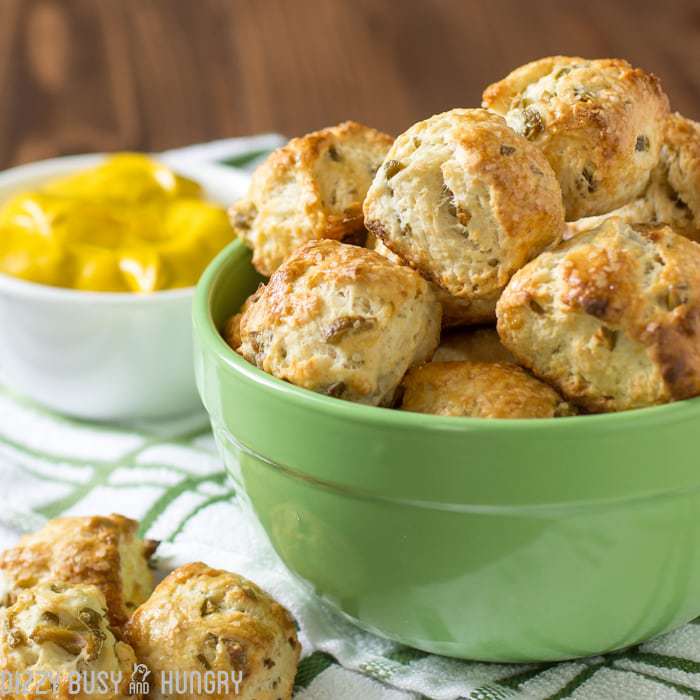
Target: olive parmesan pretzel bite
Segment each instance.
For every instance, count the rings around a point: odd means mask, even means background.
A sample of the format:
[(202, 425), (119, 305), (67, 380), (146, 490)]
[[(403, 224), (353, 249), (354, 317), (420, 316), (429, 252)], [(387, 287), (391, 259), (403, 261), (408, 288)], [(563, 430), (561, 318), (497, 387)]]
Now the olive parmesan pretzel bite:
[[(58, 583), (42, 583), (30, 589), (18, 591), (0, 610), (0, 672), (10, 678), (24, 680), (29, 685), (25, 692), (15, 693), (9, 696), (15, 700), (93, 700), (98, 697), (107, 700), (139, 700), (141, 696), (129, 694), (129, 686), (136, 659), (132, 648), (116, 637), (108, 622), (104, 595), (97, 587), (89, 585), (70, 585)], [(103, 674), (103, 687), (92, 686), (98, 674)], [(77, 688), (74, 684), (77, 674), (83, 674)]]
[(409, 267), (396, 265), (373, 251), (328, 240), (307, 244), (293, 253), (262, 288), (247, 303), (240, 322), (238, 353), (261, 369), (279, 378), (319, 393), (369, 405), (391, 405), (397, 387), (407, 368), (429, 360), (438, 344), (442, 309), (428, 282)]
[(402, 384), (404, 391), (401, 408), (410, 411), (446, 416), (485, 418), (548, 418), (573, 415), (575, 410), (563, 400), (555, 390), (530, 375), (516, 364), (458, 361), (453, 362), (432, 362), (409, 371)]
[(349, 121), (292, 140), (286, 145), (274, 151), (254, 173), (247, 197), (235, 203), (231, 209), (231, 219), (234, 230), (253, 250), (253, 266), (263, 275), (270, 276), (293, 251), (308, 241), (324, 239), (364, 238), (362, 204), (375, 172), (393, 141), (390, 136), (355, 122)]
[(564, 220), (561, 192), (554, 174), (541, 152), (521, 136), (512, 131), (500, 116), (481, 109), (454, 109), (416, 124), (397, 139), (375, 177), (364, 204), (366, 228), (394, 253), (444, 291), (447, 303), (446, 313), (456, 322), (473, 323), (493, 321), (496, 301), (513, 273), (559, 238), (563, 232)]
[(122, 516), (115, 514), (108, 516), (65, 517), (53, 520), (38, 532), (23, 536), (17, 546), (0, 553), (0, 588), (7, 592), (25, 589), (47, 581), (71, 584), (92, 584), (101, 590), (106, 599), (111, 624), (117, 627), (123, 626), (135, 608), (146, 600), (153, 587), (152, 574), (147, 564), (158, 543), (140, 540), (137, 536), (138, 523)]
[(527, 367), (560, 390), (564, 396), (593, 412), (622, 411), (691, 397), (700, 394), (700, 246), (663, 226), (629, 225), (618, 219), (610, 219), (598, 228), (579, 235), (528, 264), (513, 277), (498, 303), (498, 332), (505, 346)]
[(557, 176), (563, 194), (567, 221), (605, 213), (628, 203), (642, 193), (657, 162), (662, 139), (663, 124), (669, 110), (667, 98), (656, 77), (619, 59), (588, 60), (577, 57), (556, 56), (541, 59), (517, 68), (502, 80), (489, 86), (483, 94), (483, 106), (503, 115), (510, 126), (542, 150)]
[[(150, 599), (135, 612), (126, 629), (126, 638), (132, 644), (140, 661), (146, 664), (152, 673), (151, 699), (160, 700), (171, 695), (164, 695), (159, 684), (162, 672), (192, 673), (209, 671), (242, 672), (242, 682), (238, 693), (216, 694), (209, 697), (245, 700), (287, 700), (291, 697), (300, 651), (293, 620), (287, 611), (253, 583), (235, 574), (210, 568), (202, 563), (192, 563), (175, 570), (159, 584)], [(183, 700), (194, 700), (201, 696), (187, 693), (177, 696)]]
[(629, 223), (669, 224), (676, 233), (700, 242), (700, 124), (675, 113), (665, 121), (663, 141), (659, 161), (652, 172), (650, 181), (642, 197), (604, 216), (584, 218), (569, 225), (571, 231), (575, 233), (594, 228), (610, 217), (615, 216)]

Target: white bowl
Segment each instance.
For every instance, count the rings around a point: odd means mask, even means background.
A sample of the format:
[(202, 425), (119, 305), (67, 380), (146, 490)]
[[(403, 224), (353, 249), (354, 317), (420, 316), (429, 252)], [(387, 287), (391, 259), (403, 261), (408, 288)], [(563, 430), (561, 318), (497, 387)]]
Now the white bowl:
[[(55, 410), (78, 417), (95, 420), (131, 420), (135, 418), (157, 418), (194, 413), (201, 408), (194, 381), (191, 321), (192, 288), (161, 291), (148, 295), (102, 292), (86, 292), (41, 285), (0, 274), (0, 383)], [(247, 187), (247, 177), (224, 166), (178, 159), (177, 151), (158, 159), (201, 184), (210, 200), (227, 205), (243, 194)], [(103, 154), (58, 158), (17, 167), (0, 173), (0, 203), (16, 192), (31, 189), (52, 178), (95, 165), (105, 158)]]

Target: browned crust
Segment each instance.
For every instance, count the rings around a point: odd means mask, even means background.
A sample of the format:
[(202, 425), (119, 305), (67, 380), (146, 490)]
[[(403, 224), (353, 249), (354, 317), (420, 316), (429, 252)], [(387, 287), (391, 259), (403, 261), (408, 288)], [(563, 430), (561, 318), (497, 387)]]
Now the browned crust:
[[(645, 350), (661, 378), (661, 386), (645, 389), (646, 405), (684, 399), (700, 394), (700, 246), (662, 225), (637, 225), (630, 227), (618, 219), (609, 219), (599, 228), (578, 236), (518, 273), (504, 293), (498, 308), (498, 330), (503, 342), (521, 363), (543, 379), (555, 383), (566, 397), (597, 413), (639, 406), (621, 406), (619, 397), (594, 394), (584, 380), (562, 374), (563, 366), (552, 375), (538, 356), (536, 337), (530, 339), (527, 347), (517, 340), (524, 329), (529, 328), (535, 313), (549, 314), (555, 302), (564, 310), (559, 313), (582, 313), (600, 321), (600, 342), (606, 342), (608, 335), (621, 334)], [(626, 248), (625, 235), (632, 227), (647, 243), (642, 256)], [(562, 275), (555, 300), (547, 290), (549, 282), (556, 274)]]
[(679, 400), (693, 397), (700, 393), (700, 382), (698, 375), (700, 368), (700, 308), (679, 308), (671, 317), (666, 324), (662, 324), (651, 331), (650, 352), (660, 370), (672, 399)]
[[(437, 288), (444, 310), (443, 325), (453, 326), (494, 321), (496, 301), (512, 274), (546, 247), (556, 242), (563, 232), (564, 218), (561, 192), (554, 173), (542, 152), (508, 127), (503, 117), (482, 109), (455, 109), (418, 123), (397, 138), (385, 160), (385, 166), (377, 175), (365, 201), (365, 225), (372, 235), (405, 264), (417, 271)], [(421, 241), (428, 237), (441, 238), (442, 230), (433, 223), (431, 206), (423, 202), (411, 211), (406, 226), (397, 221), (397, 208), (394, 189), (388, 184), (387, 163), (400, 162), (407, 181), (411, 180), (411, 168), (415, 167), (417, 180), (426, 175), (421, 168), (420, 151), (413, 145), (417, 140), (428, 150), (433, 146), (449, 147), (452, 160), (469, 153), (470, 176), (490, 193), (488, 208), (492, 223), (477, 226), (477, 234), (493, 236), (490, 245), (492, 260), (480, 250), (483, 259), (472, 264), (469, 270), (457, 273), (455, 269), (471, 251), (466, 243), (461, 251), (456, 243), (450, 256), (442, 252), (439, 262)], [(437, 168), (433, 160), (430, 169)]]
[[(237, 595), (244, 601), (249, 594), (245, 588), (252, 589), (258, 598), (267, 602), (268, 609), (275, 621), (284, 632), (287, 637), (291, 637), (294, 641), (293, 647), (300, 646), (297, 637), (294, 619), (286, 609), (260, 588), (255, 583), (240, 576), (224, 570), (210, 567), (202, 562), (191, 562), (176, 569), (163, 579), (154, 591), (153, 597), (168, 595), (175, 589), (196, 581), (201, 581), (206, 590), (208, 580), (215, 580), (222, 579), (228, 582), (228, 588), (234, 587), (238, 589)], [(134, 626), (138, 621), (139, 616), (143, 615), (143, 611), (134, 613)]]
[(450, 361), (446, 362), (432, 362), (413, 369), (408, 372), (402, 384), (404, 391), (401, 408), (405, 410), (455, 416), (493, 418), (544, 418), (571, 415), (573, 410), (550, 386), (536, 379), (515, 364), (495, 362)]
[(675, 232), (697, 242), (700, 238), (700, 124), (675, 113), (670, 115), (665, 121), (662, 146), (658, 163), (652, 172), (649, 184), (643, 195), (630, 203), (605, 215), (587, 218), (571, 223), (567, 237), (595, 228), (608, 218), (617, 217), (630, 224), (640, 222), (657, 225), (663, 223), (672, 227)]
[(390, 147), (394, 139), (387, 134), (355, 121), (348, 120), (337, 125), (312, 132), (300, 137), (292, 138), (288, 144), (272, 154), (273, 162), (276, 155), (285, 152), (286, 156), (300, 157), (308, 162), (313, 162), (326, 147), (337, 140), (342, 140), (355, 135), (362, 134), (367, 141), (377, 145)]
[[(133, 647), (138, 657), (155, 672), (171, 669), (187, 672), (197, 661), (202, 642), (211, 636), (234, 644), (226, 662), (244, 674), (243, 692), (246, 696), (246, 682), (253, 684), (277, 665), (279, 685), (264, 693), (265, 698), (290, 698), (296, 668), (301, 650), (293, 618), (286, 609), (251, 581), (230, 572), (212, 568), (201, 562), (194, 562), (176, 569), (157, 586), (150, 599), (135, 612), (125, 629), (125, 638)], [(272, 655), (277, 643), (288, 650), (290, 665), (281, 666), (283, 659)]]
[[(559, 56), (545, 58), (518, 68), (502, 80), (488, 87), (483, 93), (483, 105), (503, 115), (513, 109), (523, 117), (529, 111), (538, 118), (539, 128), (527, 138), (541, 149), (556, 172), (562, 185), (568, 220), (575, 220), (585, 216), (603, 214), (626, 204), (632, 199), (641, 195), (655, 161), (661, 142), (661, 127), (669, 111), (668, 100), (657, 77), (620, 59), (585, 59)], [(554, 87), (542, 93), (547, 96), (526, 101), (522, 94), (529, 85), (551, 74), (558, 68), (553, 74)], [(639, 135), (647, 138), (647, 149), (651, 154), (638, 164), (633, 157)], [(590, 83), (595, 93), (598, 80), (604, 81), (599, 93), (577, 98), (575, 90), (582, 90)], [(559, 75), (569, 66), (575, 64), (577, 73)]]
[[(299, 311), (295, 306), (296, 301), (289, 293), (294, 283), (311, 268), (316, 267), (316, 285), (324, 278), (332, 279), (335, 284), (371, 284), (381, 280), (385, 270), (390, 269), (395, 277), (405, 279), (407, 289), (415, 289), (417, 280), (419, 285), (425, 285), (413, 271), (395, 265), (379, 254), (370, 250), (344, 244), (331, 240), (320, 240), (307, 243), (297, 250), (271, 278), (262, 291), (267, 310), (266, 317), (269, 326), (279, 319)], [(242, 332), (245, 333), (248, 311), (252, 308), (252, 304), (245, 309), (241, 325)], [(312, 317), (318, 309), (309, 307), (303, 310)], [(318, 265), (321, 260), (333, 261), (327, 265)], [(404, 293), (404, 289), (398, 291)]]
[[(321, 155), (359, 135), (368, 149), (387, 150), (393, 141), (391, 136), (354, 121), (346, 122), (291, 139), (286, 145), (273, 152), (258, 168), (254, 174), (248, 196), (231, 206), (230, 216), (234, 232), (251, 246), (255, 252), (253, 264), (262, 275), (270, 276), (275, 269), (257, 248), (251, 233), (261, 226), (259, 216), (261, 207), (268, 200), (270, 191), (296, 177), (300, 188), (304, 193), (297, 203), (306, 220), (305, 236), (308, 240), (357, 238), (364, 232), (364, 222), (362, 208), (365, 192), (358, 192), (356, 201), (348, 204), (340, 214), (324, 205), (319, 184), (314, 175), (314, 168)], [(261, 229), (267, 237), (279, 235), (280, 231), (267, 228), (268, 224), (263, 224)]]
[(255, 304), (259, 300), (265, 289), (265, 285), (261, 283), (253, 294), (249, 296), (241, 307), (238, 313), (234, 314), (226, 320), (222, 329), (221, 334), (225, 341), (234, 351), (238, 352), (241, 342), (241, 321), (245, 312)]
[[(26, 588), (41, 582), (53, 581), (71, 584), (91, 584), (97, 586), (105, 596), (111, 624), (119, 628), (125, 624), (132, 611), (127, 608), (123, 593), (120, 545), (136, 540), (138, 523), (123, 516), (114, 514), (109, 516), (70, 517), (52, 520), (41, 531), (23, 537), (17, 546), (0, 553), (0, 569), (18, 588)], [(155, 549), (155, 542), (142, 543), (144, 562)]]
[(483, 93), (483, 105), (500, 113), (507, 111), (513, 99), (530, 84), (549, 74), (557, 63), (567, 63), (586, 62), (585, 58), (558, 55), (538, 59), (518, 67), (512, 71), (503, 79), (487, 86)]
[[(668, 99), (657, 76), (642, 69), (633, 67), (630, 63), (623, 59), (610, 58), (589, 60), (581, 57), (551, 56), (534, 61), (517, 68), (502, 80), (490, 85), (483, 91), (483, 106), (501, 113), (508, 110), (513, 99), (529, 85), (549, 74), (555, 65), (585, 63), (598, 70), (605, 71), (611, 69), (618, 72), (621, 81), (634, 89), (649, 92), (668, 105)], [(575, 109), (562, 111), (562, 125), (577, 126), (585, 125), (592, 120), (607, 131), (607, 122), (595, 103), (580, 102)], [(615, 143), (609, 143), (607, 147), (612, 147)]]
[(229, 346), (236, 352), (241, 343), (240, 330), (240, 324), (242, 313), (238, 313), (231, 316), (225, 323), (222, 332), (222, 336)]
[(418, 273), (407, 266), (398, 265), (374, 251), (329, 240), (309, 242), (296, 250), (271, 277), (258, 301), (245, 310), (240, 323), (240, 354), (261, 369), (279, 378), (315, 392), (350, 401), (374, 405), (390, 403), (398, 383), (409, 366), (429, 359), (437, 346), (442, 312), (432, 287)]
[(678, 232), (696, 241), (700, 240), (700, 123), (690, 120), (677, 113), (669, 116), (665, 123), (664, 140), (660, 162), (652, 178), (651, 191), (661, 188), (663, 192), (656, 192), (656, 197), (668, 197), (668, 204), (673, 210), (673, 215), (665, 217), (666, 211), (657, 211), (656, 215), (659, 220), (670, 219), (666, 223), (670, 224)]

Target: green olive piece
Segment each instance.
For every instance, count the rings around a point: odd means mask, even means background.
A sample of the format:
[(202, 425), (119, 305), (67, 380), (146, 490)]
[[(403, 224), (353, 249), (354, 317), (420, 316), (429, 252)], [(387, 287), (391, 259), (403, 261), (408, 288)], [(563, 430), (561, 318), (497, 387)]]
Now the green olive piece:
[(597, 189), (597, 184), (594, 179), (594, 173), (590, 168), (586, 167), (582, 170), (582, 175), (587, 184), (589, 194), (590, 193), (594, 193)]
[(592, 92), (582, 87), (575, 87), (574, 90), (574, 95), (576, 99), (582, 102), (588, 102), (593, 100), (594, 96)]
[(218, 610), (218, 606), (216, 604), (212, 599), (208, 598), (203, 601), (200, 610), (201, 616), (205, 617), (216, 612)]
[(528, 303), (531, 310), (538, 315), (542, 315), (544, 313), (544, 309), (534, 298), (530, 298)]
[(650, 141), (647, 135), (639, 135), (636, 140), (635, 149), (637, 152), (641, 152), (648, 151), (650, 147)]
[(73, 631), (59, 627), (40, 625), (35, 629), (31, 635), (31, 639), (38, 644), (49, 643), (55, 644), (71, 655), (78, 656), (86, 645), (85, 639), (79, 634)]
[(544, 130), (544, 123), (540, 114), (535, 110), (531, 108), (526, 108), (523, 113), (524, 124), (523, 135), (529, 140), (535, 140)]
[(616, 347), (618, 336), (618, 331), (611, 329), (606, 326), (601, 326), (600, 330), (603, 342), (606, 346), (608, 350), (613, 351)]
[(405, 168), (405, 165), (396, 160), (389, 160), (385, 165), (385, 172), (387, 180), (392, 178), (399, 172)]
[(86, 657), (88, 661), (94, 661), (99, 658), (103, 648), (104, 643), (106, 639), (106, 635), (98, 629), (93, 629), (88, 638), (86, 648)]
[(232, 639), (224, 639), (223, 642), (231, 664), (235, 670), (243, 670), (246, 663), (246, 655), (245, 650), (240, 643)]
[(79, 618), (84, 624), (90, 628), (99, 628), (102, 618), (98, 612), (91, 608), (82, 608), (79, 613)]
[(21, 630), (10, 630), (7, 636), (7, 642), (9, 647), (14, 649), (25, 644), (26, 642), (26, 638), (24, 634)]
[(336, 344), (342, 340), (347, 333), (360, 331), (360, 332), (372, 329), (376, 324), (376, 319), (357, 315), (349, 316), (340, 317), (331, 322), (324, 334), (325, 341), (331, 344)]
[(324, 392), (327, 396), (335, 398), (341, 398), (347, 388), (346, 383), (342, 381), (338, 381), (331, 384)]

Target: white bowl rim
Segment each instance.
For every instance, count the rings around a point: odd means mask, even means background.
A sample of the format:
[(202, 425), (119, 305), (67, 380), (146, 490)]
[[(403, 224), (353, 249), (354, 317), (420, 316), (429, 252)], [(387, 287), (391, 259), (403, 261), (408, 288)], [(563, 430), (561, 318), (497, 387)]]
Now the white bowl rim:
[(91, 304), (130, 303), (134, 304), (143, 303), (153, 303), (179, 300), (193, 297), (195, 286), (155, 291), (149, 293), (127, 292), (103, 292), (84, 290), (78, 290), (36, 283), (2, 273), (0, 273), (0, 292), (8, 292), (17, 296), (28, 297), (47, 302), (54, 301), (58, 302), (65, 301)]
[[(0, 272), (0, 291), (6, 291), (18, 296), (29, 297), (44, 301), (65, 301), (92, 304), (129, 303), (133, 304), (175, 301), (193, 297), (195, 285), (180, 288), (161, 290), (149, 293), (97, 291), (81, 290), (48, 285), (29, 281)], [(42, 160), (11, 167), (0, 172), (0, 189), (25, 178), (47, 176), (60, 174), (73, 168), (78, 168), (99, 162), (112, 154), (104, 152), (62, 156)], [(158, 154), (152, 154), (157, 158)]]

